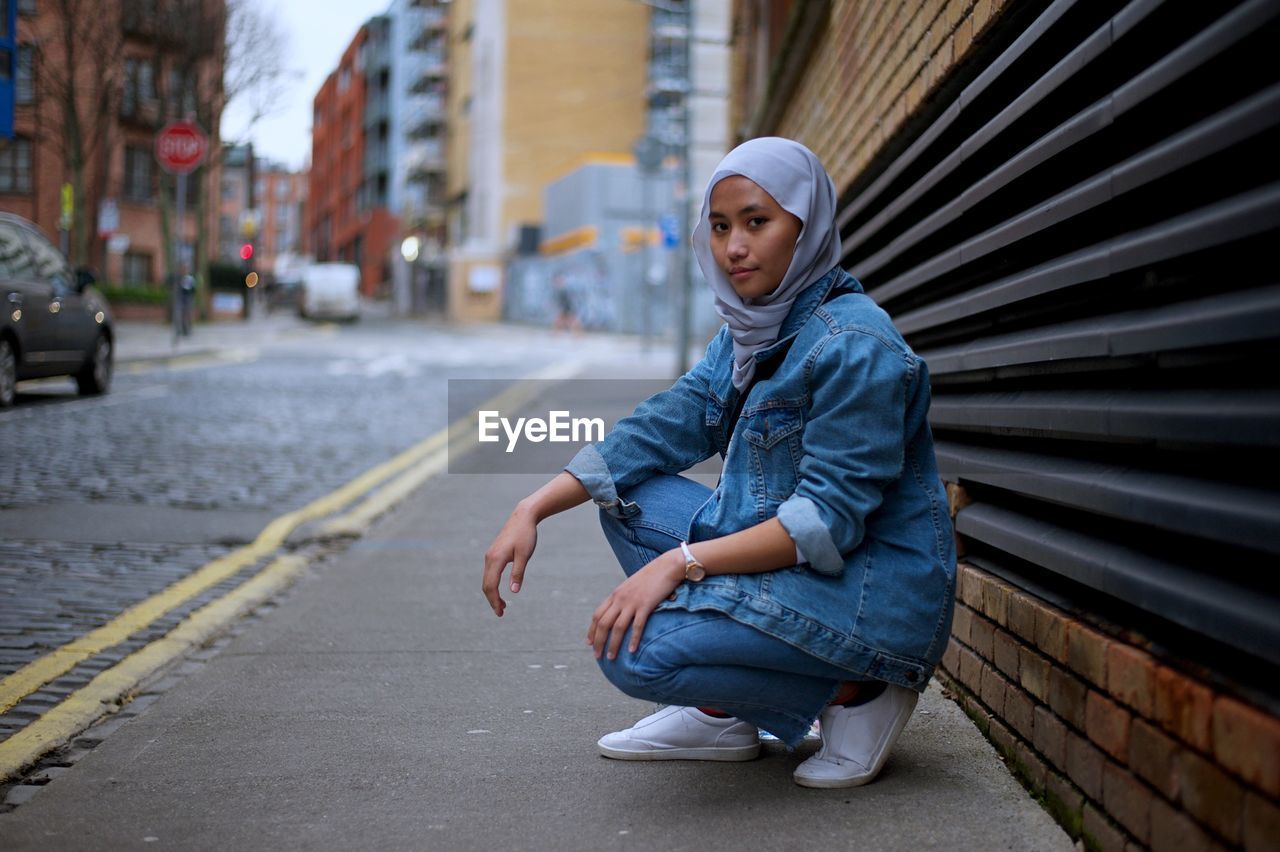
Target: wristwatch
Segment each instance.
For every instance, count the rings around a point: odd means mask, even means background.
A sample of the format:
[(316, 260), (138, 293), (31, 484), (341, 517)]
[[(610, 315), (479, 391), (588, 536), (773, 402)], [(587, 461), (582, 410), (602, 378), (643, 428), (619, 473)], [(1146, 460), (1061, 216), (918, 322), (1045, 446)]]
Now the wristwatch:
[(687, 542), (681, 540), (680, 547), (686, 560), (684, 576), (686, 580), (693, 582), (698, 582), (704, 579), (706, 575), (705, 567), (694, 557), (689, 548)]

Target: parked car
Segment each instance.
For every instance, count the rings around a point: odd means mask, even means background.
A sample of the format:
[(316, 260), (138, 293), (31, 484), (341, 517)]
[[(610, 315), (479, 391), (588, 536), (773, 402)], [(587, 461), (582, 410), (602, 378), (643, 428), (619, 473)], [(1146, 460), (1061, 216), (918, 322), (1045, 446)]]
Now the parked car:
[(81, 394), (101, 394), (107, 392), (112, 378), (114, 347), (114, 332), (109, 306), (105, 298), (92, 286), (94, 277), (85, 270), (73, 271), (65, 256), (30, 221), (12, 214), (0, 213), (0, 346), (0, 408), (13, 405), (18, 380), (64, 375), (74, 376)]
[(302, 274), (299, 313), (307, 319), (339, 319), (353, 321), (359, 318), (360, 312), (359, 288), (360, 270), (354, 264), (338, 263), (319, 263), (306, 266)]

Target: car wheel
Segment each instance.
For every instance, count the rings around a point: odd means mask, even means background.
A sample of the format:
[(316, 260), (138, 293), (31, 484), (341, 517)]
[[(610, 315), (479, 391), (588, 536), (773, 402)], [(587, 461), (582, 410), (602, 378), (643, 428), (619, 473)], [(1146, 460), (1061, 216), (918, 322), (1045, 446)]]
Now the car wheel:
[(113, 348), (109, 337), (105, 334), (99, 334), (89, 359), (76, 377), (77, 384), (81, 394), (90, 395), (103, 394), (108, 390), (112, 376)]
[(0, 339), (0, 408), (12, 406), (16, 395), (16, 379), (17, 371), (16, 354), (11, 343), (8, 339)]

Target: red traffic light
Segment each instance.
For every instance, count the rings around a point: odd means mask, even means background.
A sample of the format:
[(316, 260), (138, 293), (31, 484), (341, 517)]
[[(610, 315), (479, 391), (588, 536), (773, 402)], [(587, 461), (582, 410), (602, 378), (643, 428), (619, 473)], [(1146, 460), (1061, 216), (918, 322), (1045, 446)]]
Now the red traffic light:
[(250, 243), (245, 243), (240, 250), (240, 258), (247, 261), (252, 258), (254, 251), (253, 245)]

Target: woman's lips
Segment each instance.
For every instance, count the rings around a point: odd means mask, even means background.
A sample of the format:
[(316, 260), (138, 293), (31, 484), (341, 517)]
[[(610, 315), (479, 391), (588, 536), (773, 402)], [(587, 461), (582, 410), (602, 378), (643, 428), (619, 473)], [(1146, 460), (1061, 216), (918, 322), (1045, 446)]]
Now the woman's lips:
[(746, 268), (736, 268), (730, 270), (730, 277), (736, 279), (743, 278), (757, 270)]

